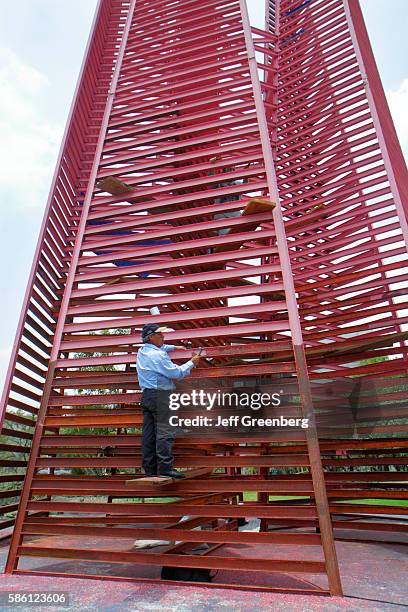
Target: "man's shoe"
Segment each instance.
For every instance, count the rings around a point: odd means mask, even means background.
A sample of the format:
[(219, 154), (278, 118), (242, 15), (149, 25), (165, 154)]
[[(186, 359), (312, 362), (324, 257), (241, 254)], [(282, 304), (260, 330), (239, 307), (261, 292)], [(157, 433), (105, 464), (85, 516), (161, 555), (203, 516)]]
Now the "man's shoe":
[(173, 469), (172, 469), (165, 472), (160, 472), (159, 471), (158, 476), (171, 478), (178, 479), (184, 479), (185, 477), (184, 473)]

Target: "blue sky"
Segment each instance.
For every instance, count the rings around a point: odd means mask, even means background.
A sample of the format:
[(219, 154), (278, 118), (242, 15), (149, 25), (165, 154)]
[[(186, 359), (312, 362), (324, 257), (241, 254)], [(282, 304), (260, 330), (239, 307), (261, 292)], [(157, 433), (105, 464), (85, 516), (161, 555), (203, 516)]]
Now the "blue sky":
[[(0, 149), (0, 289), (2, 297), (0, 304), (0, 385), (3, 383), (23, 297), (55, 162), (97, 0), (20, 0), (3, 6), (0, 29), (0, 125), (3, 145)], [(408, 155), (408, 70), (408, 39), (406, 31), (407, 0), (360, 0), (381, 75), (404, 152)], [(263, 0), (248, 0), (251, 22), (262, 28), (263, 16)]]

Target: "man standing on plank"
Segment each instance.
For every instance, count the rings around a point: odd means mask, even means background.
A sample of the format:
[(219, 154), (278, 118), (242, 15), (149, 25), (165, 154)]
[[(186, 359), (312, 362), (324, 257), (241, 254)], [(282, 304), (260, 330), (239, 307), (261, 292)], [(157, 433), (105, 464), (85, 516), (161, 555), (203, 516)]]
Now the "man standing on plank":
[(200, 359), (199, 354), (194, 354), (192, 358), (180, 366), (172, 362), (168, 354), (172, 349), (185, 349), (185, 347), (165, 344), (163, 334), (170, 330), (157, 324), (145, 324), (142, 329), (142, 336), (143, 346), (138, 350), (136, 367), (140, 386), (142, 390), (141, 406), (143, 411), (142, 446), (142, 465), (147, 476), (162, 476), (176, 478), (185, 478), (183, 473), (173, 469), (173, 448), (175, 433), (175, 428), (169, 424), (169, 397), (176, 387), (174, 381), (182, 379), (189, 375), (191, 371)]

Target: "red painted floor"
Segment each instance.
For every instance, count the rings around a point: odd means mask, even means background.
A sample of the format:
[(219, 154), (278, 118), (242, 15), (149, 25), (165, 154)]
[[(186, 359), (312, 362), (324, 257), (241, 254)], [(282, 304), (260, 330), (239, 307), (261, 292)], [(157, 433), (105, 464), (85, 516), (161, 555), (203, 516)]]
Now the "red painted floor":
[[(344, 598), (338, 598), (236, 590), (125, 581), (65, 578), (36, 576), (0, 575), (0, 590), (62, 590), (70, 593), (70, 610), (85, 610), (115, 612), (131, 610), (150, 611), (163, 610), (187, 612), (225, 610), (252, 612), (267, 610), (279, 611), (338, 610), (349, 610), (394, 611), (406, 609), (408, 602), (408, 568), (407, 557), (408, 545), (384, 543), (379, 544), (336, 542), (345, 594)], [(103, 564), (95, 564), (49, 559), (25, 559), (20, 568), (51, 572), (68, 571), (80, 573), (86, 571), (95, 575), (102, 574), (114, 577), (118, 572), (118, 566)], [(248, 583), (256, 581), (258, 585), (301, 586), (296, 578), (281, 574), (270, 576), (263, 574), (249, 576), (244, 572), (233, 574), (224, 572), (216, 577), (218, 581), (233, 583)], [(129, 578), (136, 577), (157, 578), (160, 569), (129, 565), (127, 572)], [(3, 565), (7, 554), (7, 542), (3, 542), (0, 548), (0, 558)], [(305, 576), (324, 587), (324, 577)], [(309, 547), (306, 558), (317, 558), (314, 547)], [(283, 547), (273, 553), (283, 559)], [(231, 547), (230, 552), (237, 556), (239, 549)], [(262, 556), (270, 556), (271, 551), (264, 550)], [(228, 551), (226, 546), (221, 552), (225, 555)], [(52, 539), (47, 537), (47, 544), (51, 544)], [(47, 607), (46, 610), (63, 609)], [(294, 552), (287, 550), (288, 556)]]

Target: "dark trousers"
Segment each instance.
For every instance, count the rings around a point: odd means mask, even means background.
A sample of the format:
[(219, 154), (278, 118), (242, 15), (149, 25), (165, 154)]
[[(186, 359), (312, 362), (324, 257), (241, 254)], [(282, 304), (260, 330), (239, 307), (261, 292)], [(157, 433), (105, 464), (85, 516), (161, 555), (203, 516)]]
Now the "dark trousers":
[(142, 445), (142, 465), (146, 474), (149, 475), (158, 474), (167, 472), (173, 468), (173, 448), (175, 433), (176, 429), (169, 424), (169, 418), (172, 414), (169, 408), (169, 398), (172, 391), (149, 389), (145, 389), (142, 394), (141, 405), (143, 412)]

